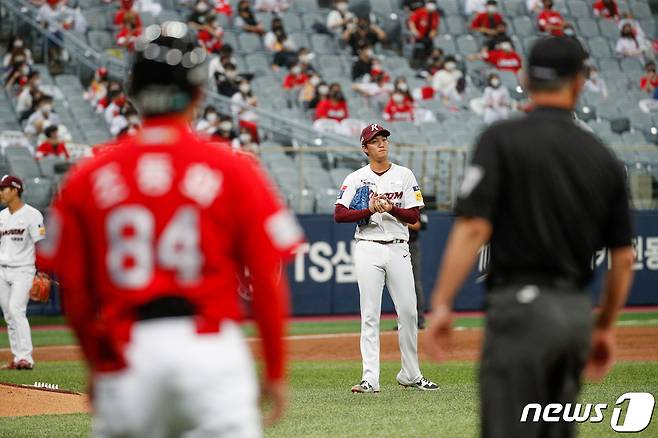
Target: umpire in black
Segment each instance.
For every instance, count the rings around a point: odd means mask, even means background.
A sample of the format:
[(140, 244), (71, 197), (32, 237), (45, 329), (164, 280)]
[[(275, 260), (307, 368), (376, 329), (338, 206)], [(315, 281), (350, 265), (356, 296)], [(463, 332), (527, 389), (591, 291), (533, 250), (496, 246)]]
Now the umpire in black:
[[(581, 387), (581, 375), (587, 363), (592, 377), (601, 379), (612, 365), (614, 345), (612, 327), (619, 309), (625, 302), (632, 279), (631, 225), (623, 167), (598, 139), (575, 124), (572, 114), (585, 81), (584, 68), (585, 52), (566, 37), (548, 37), (537, 42), (531, 50), (526, 67), (526, 86), (534, 108), (527, 116), (493, 125), (484, 131), (478, 141), (472, 162), (466, 170), (456, 207), (457, 218), (449, 237), (433, 296), (433, 309), (426, 336), (432, 355), (438, 359), (449, 342), (454, 297), (470, 271), (480, 247), (490, 241), (491, 257), (487, 281), (485, 338), (480, 369), (481, 431), (482, 437), (570, 437), (575, 435), (574, 423), (563, 422), (520, 422), (523, 409), (528, 403), (574, 403)], [(611, 261), (604, 283), (600, 312), (594, 316), (586, 287), (593, 275), (591, 264), (594, 253), (603, 246), (608, 248)]]

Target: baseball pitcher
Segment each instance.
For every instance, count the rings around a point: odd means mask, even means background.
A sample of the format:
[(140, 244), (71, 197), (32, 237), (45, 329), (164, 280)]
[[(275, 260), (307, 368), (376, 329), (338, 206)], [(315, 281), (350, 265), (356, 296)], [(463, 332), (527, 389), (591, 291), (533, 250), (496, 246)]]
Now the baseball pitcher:
[(0, 304), (8, 329), (9, 341), (13, 359), (4, 369), (32, 370), (34, 366), (30, 328), (26, 315), (26, 311), (35, 274), (35, 244), (45, 238), (45, 231), (42, 214), (36, 209), (22, 201), (23, 183), (18, 177), (6, 175), (0, 179), (0, 197), (7, 207), (0, 212)]
[(263, 393), (274, 401), (270, 419), (278, 421), (285, 407), (283, 336), (288, 296), (287, 282), (279, 267), (302, 239), (301, 227), (285, 208), (254, 161), (196, 137), (190, 126), (207, 80), (206, 55), (184, 23), (168, 22), (147, 27), (137, 43), (128, 92), (144, 118), (144, 126), (135, 136), (119, 141), (117, 146), (76, 166), (70, 173), (48, 219), (54, 229), (40, 251), (45, 263), (58, 272), (67, 316), (79, 340), (92, 372), (95, 437), (161, 437), (165, 436), (214, 437), (261, 437), (262, 431), (258, 402), (258, 383), (249, 348), (237, 323), (241, 318), (237, 274), (249, 270), (252, 287), (252, 311), (262, 337), (265, 363)]
[(388, 158), (388, 139), (390, 132), (379, 125), (373, 123), (362, 130), (361, 137), (362, 148), (369, 160), (368, 165), (348, 175), (342, 185), (336, 202), (335, 217), (336, 222), (357, 222), (355, 236), (356, 241), (354, 260), (360, 296), (361, 322), (361, 339), (360, 344), (363, 366), (363, 374), (361, 382), (350, 389), (354, 393), (374, 393), (380, 391), (379, 332), (382, 292), (385, 283), (390, 293), (398, 316), (398, 332), (402, 366), (396, 380), (400, 385), (425, 390), (438, 390), (436, 384), (424, 378), (420, 370), (417, 355), (417, 327), (418, 319), (413, 275), (408, 243), (408, 225), (419, 221), (420, 210), (424, 205), (422, 195), (415, 177), (410, 169), (391, 163)]

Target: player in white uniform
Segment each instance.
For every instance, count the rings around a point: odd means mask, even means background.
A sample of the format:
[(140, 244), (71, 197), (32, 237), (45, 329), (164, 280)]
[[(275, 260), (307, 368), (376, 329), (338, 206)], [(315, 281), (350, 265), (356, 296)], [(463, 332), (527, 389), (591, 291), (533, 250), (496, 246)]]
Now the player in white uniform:
[(31, 370), (34, 365), (30, 328), (26, 315), (29, 294), (36, 271), (35, 266), (35, 243), (46, 237), (42, 214), (36, 209), (22, 202), (23, 182), (15, 176), (5, 175), (0, 180), (0, 195), (2, 202), (8, 207), (0, 212), (0, 304), (8, 329), (9, 341), (14, 360), (3, 368), (8, 369)]
[(355, 393), (371, 393), (380, 391), (379, 375), (380, 371), (379, 355), (380, 351), (379, 332), (382, 292), (385, 283), (394, 302), (398, 318), (398, 332), (402, 363), (401, 371), (397, 375), (397, 380), (400, 385), (426, 390), (436, 390), (439, 386), (423, 377), (419, 367), (417, 352), (417, 313), (413, 274), (409, 253), (407, 224), (417, 222), (424, 203), (415, 177), (410, 169), (391, 163), (388, 159), (388, 137), (391, 132), (374, 123), (363, 129), (361, 136), (362, 147), (369, 159), (370, 164), (347, 176), (342, 186), (336, 203), (335, 218), (337, 222), (357, 222), (354, 260), (360, 295), (361, 320), (361, 350), (363, 365), (362, 381), (351, 389)]

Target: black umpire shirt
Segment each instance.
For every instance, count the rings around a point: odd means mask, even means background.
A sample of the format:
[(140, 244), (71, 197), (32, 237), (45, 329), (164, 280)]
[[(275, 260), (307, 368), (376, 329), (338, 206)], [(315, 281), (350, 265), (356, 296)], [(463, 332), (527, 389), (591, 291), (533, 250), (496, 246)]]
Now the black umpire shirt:
[(584, 286), (592, 279), (591, 259), (595, 252), (603, 247), (614, 248), (631, 245), (631, 226), (624, 171), (620, 162), (598, 139), (575, 124), (569, 111), (541, 106), (522, 118), (494, 124), (483, 132), (478, 141), (471, 165), (467, 168), (456, 206), (456, 214), (465, 217), (481, 217), (489, 220), (493, 227), (491, 246), (488, 284), (490, 288), (505, 279), (534, 276), (564, 278)]

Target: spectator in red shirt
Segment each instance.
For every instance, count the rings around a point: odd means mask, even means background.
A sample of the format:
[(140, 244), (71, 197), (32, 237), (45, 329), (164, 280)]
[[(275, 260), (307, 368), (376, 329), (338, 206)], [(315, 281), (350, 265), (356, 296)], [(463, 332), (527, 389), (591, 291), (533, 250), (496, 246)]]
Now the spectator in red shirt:
[(122, 25), (124, 22), (124, 15), (131, 12), (137, 15), (136, 20), (136, 26), (140, 28), (142, 27), (142, 23), (137, 11), (133, 8), (134, 4), (134, 0), (121, 0), (121, 6), (115, 15), (114, 20), (114, 24), (118, 26)]
[(594, 15), (601, 18), (614, 20), (618, 20), (620, 17), (618, 6), (615, 0), (597, 0), (593, 5), (593, 9)]
[(489, 37), (498, 35), (501, 31), (501, 25), (504, 21), (502, 15), (498, 12), (497, 3), (495, 0), (488, 0), (486, 4), (486, 11), (476, 15), (471, 24), (471, 30), (482, 34)]
[(137, 25), (140, 20), (138, 14), (132, 10), (128, 10), (123, 16), (123, 21), (120, 29), (116, 37), (116, 44), (125, 48), (131, 52), (134, 50), (134, 44), (137, 39), (142, 33), (142, 28)]
[(318, 103), (315, 115), (315, 120), (326, 118), (341, 121), (349, 117), (347, 104), (339, 83), (335, 83), (330, 86), (329, 96)]
[(293, 65), (288, 74), (284, 77), (283, 88), (287, 90), (300, 89), (305, 85), (309, 78), (305, 72), (303, 72), (301, 66), (298, 64)]
[(386, 121), (414, 121), (413, 106), (406, 98), (405, 94), (399, 91), (397, 91), (392, 94), (390, 99), (384, 110), (383, 116)]
[(437, 5), (434, 0), (430, 0), (423, 6), (413, 11), (409, 17), (408, 26), (414, 40), (414, 47), (411, 62), (413, 68), (418, 68), (422, 66), (426, 58), (431, 54), (433, 47), (433, 39), (438, 35), (440, 22), (440, 18), (437, 9)]
[(489, 51), (485, 46), (480, 53), (468, 56), (468, 60), (480, 59), (493, 65), (499, 70), (506, 71), (511, 71), (517, 74), (522, 66), (522, 60), (518, 53), (514, 49), (513, 44), (509, 41), (503, 41), (497, 45), (495, 49)]
[(35, 156), (38, 160), (43, 157), (52, 156), (69, 159), (69, 154), (64, 143), (59, 140), (58, 133), (59, 125), (51, 125), (44, 129), (45, 140), (36, 150)]
[(232, 7), (229, 1), (227, 0), (215, 0), (215, 12), (219, 14), (223, 14), (229, 17), (231, 17), (233, 13)]
[(652, 61), (645, 64), (645, 75), (642, 76), (640, 80), (640, 88), (648, 94), (653, 95), (654, 91), (658, 86), (658, 74), (656, 74), (656, 64)]
[(549, 33), (555, 36), (564, 36), (563, 30), (565, 25), (565, 20), (558, 11), (553, 10), (553, 0), (543, 0), (544, 9), (542, 11), (538, 16), (537, 20), (540, 31)]

